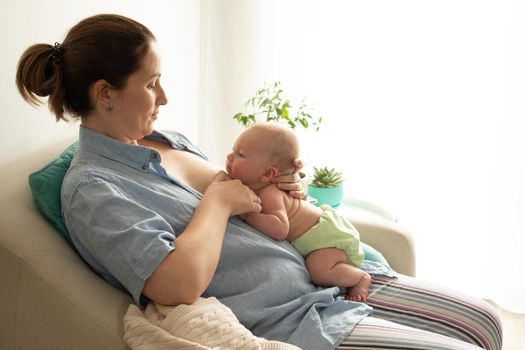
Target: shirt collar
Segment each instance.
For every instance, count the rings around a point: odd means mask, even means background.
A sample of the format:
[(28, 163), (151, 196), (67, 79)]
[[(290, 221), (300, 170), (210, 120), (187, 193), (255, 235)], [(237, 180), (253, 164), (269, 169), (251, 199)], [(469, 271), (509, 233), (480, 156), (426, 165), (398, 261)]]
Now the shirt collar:
[[(149, 172), (149, 166), (150, 162), (160, 162), (160, 155), (153, 149), (139, 145), (133, 145), (124, 143), (92, 130), (82, 126), (80, 126), (79, 135), (79, 150), (87, 151), (96, 153), (106, 158), (116, 161), (145, 172)], [(162, 136), (159, 132), (155, 134)]]

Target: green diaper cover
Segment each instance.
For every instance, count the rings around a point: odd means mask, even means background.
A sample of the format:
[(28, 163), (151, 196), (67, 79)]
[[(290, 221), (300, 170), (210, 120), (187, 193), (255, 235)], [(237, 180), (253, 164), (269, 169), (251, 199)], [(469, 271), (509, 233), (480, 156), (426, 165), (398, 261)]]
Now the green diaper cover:
[(323, 213), (318, 223), (300, 236), (290, 243), (305, 257), (313, 251), (324, 248), (336, 248), (344, 251), (347, 256), (347, 262), (353, 266), (360, 267), (363, 261), (364, 255), (359, 239), (359, 233), (351, 223), (343, 217), (338, 214), (333, 208), (328, 205), (322, 205)]

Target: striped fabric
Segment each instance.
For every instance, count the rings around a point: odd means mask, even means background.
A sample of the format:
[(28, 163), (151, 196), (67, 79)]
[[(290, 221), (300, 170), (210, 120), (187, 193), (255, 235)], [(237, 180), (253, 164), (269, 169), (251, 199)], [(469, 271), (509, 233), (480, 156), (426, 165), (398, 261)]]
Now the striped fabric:
[(462, 295), (454, 291), (433, 285), (407, 276), (399, 275), (399, 279), (388, 279), (374, 276), (374, 281), (371, 287), (367, 303), (375, 308), (373, 314), (360, 322), (337, 349), (408, 349), (431, 350), (440, 349), (455, 350), (472, 349), (500, 350), (502, 342), (502, 330), (500, 321), (496, 313), (491, 306), (478, 299)]

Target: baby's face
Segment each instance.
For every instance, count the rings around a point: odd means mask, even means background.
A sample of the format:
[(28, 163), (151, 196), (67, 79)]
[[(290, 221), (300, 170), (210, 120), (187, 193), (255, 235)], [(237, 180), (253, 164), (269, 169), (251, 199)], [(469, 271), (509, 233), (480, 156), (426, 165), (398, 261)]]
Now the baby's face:
[(241, 180), (245, 185), (249, 186), (254, 185), (259, 183), (259, 177), (266, 171), (266, 159), (263, 145), (255, 133), (249, 130), (241, 134), (234, 145), (231, 153), (227, 155), (226, 164), (226, 170), (230, 177)]

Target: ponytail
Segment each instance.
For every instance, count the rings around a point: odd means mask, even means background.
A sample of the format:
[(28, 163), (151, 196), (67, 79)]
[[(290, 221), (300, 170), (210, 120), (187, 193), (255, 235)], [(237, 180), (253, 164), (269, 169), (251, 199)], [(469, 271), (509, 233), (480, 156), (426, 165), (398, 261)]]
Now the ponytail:
[(56, 117), (57, 121), (68, 119), (64, 116), (63, 101), (63, 95), (60, 82), (61, 82), (60, 61), (59, 55), (61, 48), (55, 44), (55, 46), (47, 44), (35, 44), (28, 48), (22, 55), (17, 65), (16, 84), (19, 91), (25, 101), (35, 106), (40, 105), (44, 103), (37, 97), (49, 97), (48, 103), (50, 110)]

